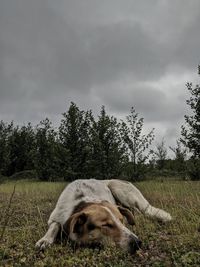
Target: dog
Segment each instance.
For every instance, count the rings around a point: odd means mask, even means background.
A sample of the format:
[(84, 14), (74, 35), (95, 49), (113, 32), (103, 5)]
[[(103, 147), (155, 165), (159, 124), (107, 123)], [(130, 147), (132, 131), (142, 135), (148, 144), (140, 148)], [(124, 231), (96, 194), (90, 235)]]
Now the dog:
[(87, 180), (76, 180), (66, 186), (64, 190), (61, 194), (58, 200), (55, 208), (51, 214), (48, 223), (49, 228), (47, 232), (36, 244), (37, 249), (42, 250), (54, 243), (59, 232), (61, 231), (65, 232), (71, 241), (74, 241), (79, 244), (86, 244), (101, 243), (108, 238), (124, 250), (132, 254), (136, 252), (141, 246), (141, 242), (137, 236), (124, 225), (124, 216), (130, 225), (134, 225), (134, 217), (131, 210), (138, 210), (145, 215), (156, 219), (163, 222), (167, 222), (173, 220), (170, 214), (161, 209), (153, 207), (144, 197), (140, 191), (130, 182), (115, 179), (109, 180), (103, 180), (89, 179)]

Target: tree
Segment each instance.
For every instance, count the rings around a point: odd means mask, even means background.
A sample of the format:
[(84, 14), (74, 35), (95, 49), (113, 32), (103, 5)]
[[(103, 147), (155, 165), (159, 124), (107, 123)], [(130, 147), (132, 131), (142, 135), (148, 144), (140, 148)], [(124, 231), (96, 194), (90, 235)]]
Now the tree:
[(90, 159), (90, 137), (89, 139), (90, 125), (91, 121), (90, 120), (91, 116), (92, 116), (90, 111), (87, 112), (79, 110), (75, 103), (72, 102), (67, 112), (63, 113), (63, 119), (61, 120), (61, 124), (59, 128), (59, 134), (60, 142), (62, 146), (62, 151), (67, 157), (63, 158), (63, 166), (65, 170), (65, 176), (64, 174), (65, 179), (73, 180), (77, 178), (87, 178)]
[(51, 123), (47, 117), (45, 120), (41, 121), (39, 125), (37, 125), (36, 130), (36, 146), (37, 148), (35, 156), (35, 166), (39, 179), (44, 180), (53, 180), (58, 177), (58, 170), (60, 169), (58, 164), (57, 155), (58, 144), (56, 138), (57, 134), (53, 128)]
[(168, 147), (174, 152), (175, 156), (175, 167), (177, 171), (184, 171), (185, 169), (185, 162), (187, 154), (187, 149), (181, 146), (183, 145), (181, 144), (180, 140), (177, 140), (176, 143), (176, 147), (170, 147), (172, 146)]
[(165, 162), (167, 158), (167, 150), (165, 146), (165, 142), (163, 138), (161, 142), (157, 144), (156, 149), (157, 150), (153, 153), (156, 155), (157, 159), (156, 163), (157, 162), (158, 169), (160, 170), (164, 169), (165, 165)]
[[(200, 159), (200, 85), (195, 85), (197, 86), (193, 88), (193, 87), (192, 83), (187, 83), (186, 85), (191, 95), (191, 97), (186, 101), (187, 105), (189, 105), (191, 109), (192, 113), (191, 115), (185, 115), (185, 118), (186, 126), (184, 125), (183, 124), (182, 129), (181, 133), (183, 138), (181, 138), (181, 142), (187, 147), (192, 154), (194, 159)], [(200, 76), (200, 64), (198, 67), (199, 74)]]
[[(189, 175), (192, 180), (200, 180), (200, 85), (195, 85), (197, 86), (193, 88), (193, 87), (192, 83), (187, 83), (186, 85), (191, 95), (191, 97), (186, 101), (187, 105), (189, 105), (191, 109), (192, 114), (190, 115), (185, 115), (185, 117), (186, 127), (184, 124), (182, 127), (182, 132), (181, 130), (182, 138), (179, 140), (190, 150), (188, 151), (193, 154), (187, 165), (187, 170)], [(198, 73), (200, 76), (200, 64), (198, 67)]]
[(122, 121), (121, 134), (123, 139), (128, 149), (132, 164), (133, 168), (132, 169), (132, 173), (131, 178), (134, 179), (140, 179), (143, 174), (144, 164), (149, 157), (152, 153), (152, 150), (150, 150), (150, 144), (151, 146), (153, 139), (154, 141), (154, 129), (153, 129), (147, 134), (143, 134), (144, 119), (138, 117), (138, 112), (137, 114), (135, 110), (132, 106), (131, 110), (131, 114), (126, 117), (127, 123), (123, 122)]
[(18, 127), (20, 126), (14, 126), (12, 122), (8, 125), (1, 122), (0, 127), (0, 143), (1, 147), (0, 158), (1, 164), (0, 162), (0, 167), (2, 174), (9, 176), (17, 172), (28, 170), (33, 170), (34, 164), (33, 156), (35, 149), (35, 144), (34, 142), (35, 138), (33, 129), (30, 123), (26, 126)]
[(126, 149), (120, 134), (120, 125), (117, 121), (117, 119), (112, 116), (107, 115), (104, 106), (102, 106), (97, 122), (92, 118), (91, 138), (92, 152), (92, 159), (91, 164), (93, 176), (97, 178), (107, 179), (110, 178), (119, 177), (122, 171), (124, 164), (127, 160)]
[(8, 173), (8, 167), (10, 162), (9, 159), (10, 152), (9, 149), (10, 148), (8, 142), (9, 139), (12, 134), (13, 128), (13, 122), (12, 122), (9, 124), (7, 124), (2, 121), (0, 121), (0, 174), (5, 175), (9, 174)]

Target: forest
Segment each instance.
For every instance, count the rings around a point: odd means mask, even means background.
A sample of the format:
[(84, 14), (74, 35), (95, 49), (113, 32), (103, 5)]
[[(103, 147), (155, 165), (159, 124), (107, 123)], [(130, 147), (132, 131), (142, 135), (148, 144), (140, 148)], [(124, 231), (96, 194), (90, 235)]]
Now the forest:
[[(95, 178), (99, 179), (118, 178), (137, 181), (159, 177), (176, 177), (187, 180), (200, 180), (200, 89), (199, 85), (193, 86), (192, 82), (185, 85), (190, 94), (190, 98), (183, 105), (187, 104), (190, 108), (190, 114), (185, 114), (185, 123), (181, 129), (181, 136), (177, 139), (176, 146), (167, 148), (164, 139), (154, 147), (152, 145), (155, 140), (154, 133), (155, 129), (150, 130), (148, 134), (144, 134), (144, 118), (141, 118), (133, 106), (124, 121), (120, 121), (116, 118), (107, 114), (106, 109), (103, 105), (98, 116), (94, 117), (92, 110), (83, 111), (76, 104), (72, 102), (68, 110), (62, 114), (62, 118), (59, 127), (55, 128), (48, 117), (35, 126), (29, 123), (20, 127), (13, 122), (8, 123), (0, 120), (0, 178), (9, 177), (9, 179), (16, 179), (19, 177), (34, 178), (36, 177), (44, 181), (53, 181), (60, 180), (71, 181), (78, 178)], [(173, 157), (168, 158), (168, 149), (173, 152)]]

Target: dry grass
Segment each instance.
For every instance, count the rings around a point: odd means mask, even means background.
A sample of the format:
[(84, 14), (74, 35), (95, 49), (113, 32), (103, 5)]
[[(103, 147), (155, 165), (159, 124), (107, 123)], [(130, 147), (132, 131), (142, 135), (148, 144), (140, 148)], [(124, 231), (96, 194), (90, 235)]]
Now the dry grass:
[(133, 257), (112, 246), (103, 249), (75, 248), (66, 242), (56, 244), (43, 253), (36, 252), (34, 246), (36, 241), (44, 234), (47, 227), (46, 223), (60, 193), (64, 189), (65, 183), (53, 183), (17, 181), (15, 191), (10, 207), (8, 207), (15, 183), (9, 182), (0, 185), (0, 236), (2, 235), (0, 242), (0, 266), (44, 266), (48, 267), (53, 266), (114, 266), (112, 267), (125, 266), (200, 266), (200, 182), (195, 182), (167, 181), (162, 183), (158, 181), (153, 181), (138, 183), (138, 187), (152, 204), (162, 208), (170, 212), (174, 218), (173, 222), (166, 225), (161, 225), (146, 218), (140, 214), (136, 214), (136, 220), (137, 224), (132, 230), (143, 240), (143, 248)]

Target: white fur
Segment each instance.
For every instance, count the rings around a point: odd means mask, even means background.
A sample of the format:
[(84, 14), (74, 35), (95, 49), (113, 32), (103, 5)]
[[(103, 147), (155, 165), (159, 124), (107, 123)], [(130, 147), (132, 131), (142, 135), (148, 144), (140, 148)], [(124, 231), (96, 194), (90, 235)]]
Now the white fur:
[[(48, 222), (49, 228), (45, 236), (36, 243), (36, 247), (42, 249), (49, 245), (53, 243), (56, 237), (60, 227), (62, 227), (71, 215), (75, 206), (82, 201), (89, 202), (93, 202), (98, 203), (105, 200), (113, 204), (120, 203), (126, 207), (138, 210), (147, 216), (156, 218), (161, 221), (166, 222), (171, 220), (171, 215), (163, 210), (151, 206), (138, 189), (130, 183), (125, 181), (117, 180), (100, 180), (90, 179), (88, 180), (77, 180), (67, 185), (63, 192), (61, 194), (58, 200), (55, 208), (51, 214)], [(128, 229), (121, 224), (120, 227), (124, 227), (124, 238)]]

